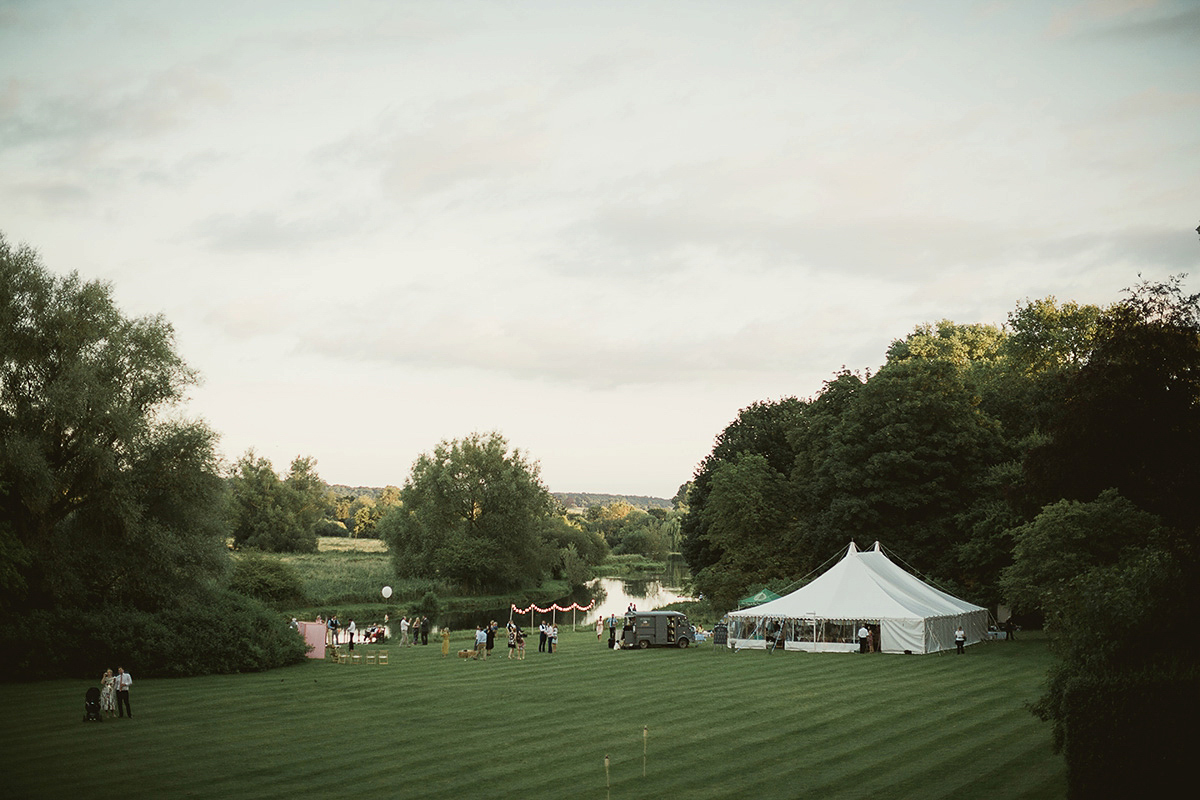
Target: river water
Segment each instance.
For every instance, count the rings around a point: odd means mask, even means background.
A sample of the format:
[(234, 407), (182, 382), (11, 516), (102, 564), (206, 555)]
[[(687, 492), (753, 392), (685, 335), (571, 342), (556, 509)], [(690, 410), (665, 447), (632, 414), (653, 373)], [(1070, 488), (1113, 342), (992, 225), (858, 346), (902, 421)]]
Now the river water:
[[(592, 599), (597, 604), (587, 612), (558, 612), (554, 614), (525, 614), (513, 619), (524, 628), (536, 628), (543, 618), (548, 621), (552, 618), (560, 625), (572, 623), (573, 617), (579, 626), (594, 625), (598, 617), (613, 614), (621, 617), (631, 603), (643, 611), (653, 610), (678, 601), (691, 599), (681, 588), (688, 571), (677, 555), (674, 560), (668, 561), (667, 572), (630, 578), (598, 578), (588, 583), (586, 592), (582, 592), (571, 598), (563, 598), (556, 601), (561, 606), (570, 606), (573, 602), (585, 607)], [(511, 608), (486, 611), (438, 615), (437, 625), (448, 625), (453, 629), (469, 629), (495, 618), (502, 626), (509, 620)]]

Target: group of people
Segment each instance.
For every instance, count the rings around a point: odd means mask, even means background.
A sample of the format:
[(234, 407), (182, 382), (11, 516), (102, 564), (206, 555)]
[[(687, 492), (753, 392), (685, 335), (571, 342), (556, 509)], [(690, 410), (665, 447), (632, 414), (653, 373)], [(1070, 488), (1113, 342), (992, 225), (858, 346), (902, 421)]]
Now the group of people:
[[(495, 641), (499, 625), (495, 620), (491, 620), (487, 625), (476, 626), (475, 639), (476, 659), (486, 660), (495, 646)], [(508, 659), (524, 660), (525, 654), (526, 635), (522, 629), (510, 620), (506, 626), (509, 652)], [(444, 635), (444, 651), (448, 644), (448, 630)]]
[(101, 713), (106, 716), (110, 717), (116, 716), (133, 718), (129, 701), (129, 694), (132, 683), (131, 675), (119, 666), (115, 675), (111, 669), (107, 669), (101, 679), (100, 703)]
[[(360, 637), (357, 625), (352, 617), (346, 625), (342, 626), (336, 612), (330, 614), (328, 621), (319, 615), (315, 622), (326, 625), (326, 646), (334, 646), (344, 642), (349, 645), (349, 649), (353, 651), (356, 640), (362, 643), (381, 643), (386, 640), (387, 630), (387, 614), (384, 624), (372, 624), (362, 631)], [(294, 617), (290, 623), (293, 628), (299, 629), (298, 621)]]
[[(619, 649), (617, 643), (617, 619), (615, 614), (611, 614), (608, 618), (601, 616), (597, 619), (596, 627), (597, 639), (601, 640), (604, 629), (607, 628), (609, 634), (608, 649)], [(629, 627), (630, 623), (629, 610), (627, 610), (625, 620), (625, 627)], [(630, 609), (636, 608), (631, 604)]]
[[(427, 616), (414, 615), (411, 619), (403, 616), (399, 624), (400, 630), (400, 646), (415, 645), (419, 643), (427, 646), (431, 627), (431, 622)], [(411, 643), (409, 639), (410, 631), (412, 635)]]
[(552, 653), (557, 652), (559, 633), (557, 625), (553, 623), (547, 623), (543, 621), (539, 626), (539, 652), (545, 652)]
[(876, 646), (874, 626), (868, 627), (864, 622), (857, 632), (860, 648), (859, 653), (872, 653), (876, 652)]

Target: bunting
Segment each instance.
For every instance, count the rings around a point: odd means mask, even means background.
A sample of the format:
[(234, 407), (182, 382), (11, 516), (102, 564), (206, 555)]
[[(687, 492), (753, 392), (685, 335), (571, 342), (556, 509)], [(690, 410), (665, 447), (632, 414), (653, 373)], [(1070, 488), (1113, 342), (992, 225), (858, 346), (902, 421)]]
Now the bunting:
[(595, 605), (595, 599), (586, 606), (581, 606), (577, 602), (565, 607), (555, 603), (547, 607), (543, 608), (533, 604), (523, 609), (519, 608), (513, 603), (511, 607), (514, 614), (526, 614), (536, 610), (539, 613), (549, 613), (553, 611), (562, 612), (575, 610), (580, 611), (590, 611)]

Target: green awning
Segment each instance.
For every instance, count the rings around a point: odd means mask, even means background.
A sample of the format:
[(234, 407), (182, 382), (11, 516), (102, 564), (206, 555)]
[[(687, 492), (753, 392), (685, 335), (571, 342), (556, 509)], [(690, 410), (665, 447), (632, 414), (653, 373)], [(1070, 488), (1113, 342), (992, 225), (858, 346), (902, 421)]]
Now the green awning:
[(739, 602), (739, 606), (744, 608), (758, 605), (773, 600), (777, 599), (781, 596), (765, 588), (754, 594), (743, 598)]

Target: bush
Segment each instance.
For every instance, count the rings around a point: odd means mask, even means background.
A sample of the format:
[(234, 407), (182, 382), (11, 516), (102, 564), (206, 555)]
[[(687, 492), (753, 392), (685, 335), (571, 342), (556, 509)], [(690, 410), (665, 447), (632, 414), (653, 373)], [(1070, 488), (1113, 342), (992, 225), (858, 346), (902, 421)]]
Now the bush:
[(278, 606), (300, 606), (306, 601), (299, 571), (289, 564), (259, 553), (250, 552), (239, 556), (235, 561), (230, 581), (230, 590)]
[(34, 610), (0, 628), (0, 650), (14, 655), (0, 662), (0, 677), (7, 680), (53, 677), (97, 678), (105, 668), (125, 667), (131, 674), (147, 677), (194, 675), (259, 671), (302, 661), (307, 649), (302, 639), (286, 622), (259, 602), (228, 590), (201, 590), (178, 598), (176, 604), (154, 613), (132, 609), (118, 608)]
[(313, 530), (317, 537), (327, 537), (346, 538), (350, 536), (350, 532), (341, 521), (324, 518), (316, 523)]
[(429, 616), (435, 616), (439, 613), (440, 607), (440, 602), (438, 596), (432, 591), (427, 591), (419, 603), (412, 608), (417, 613)]

